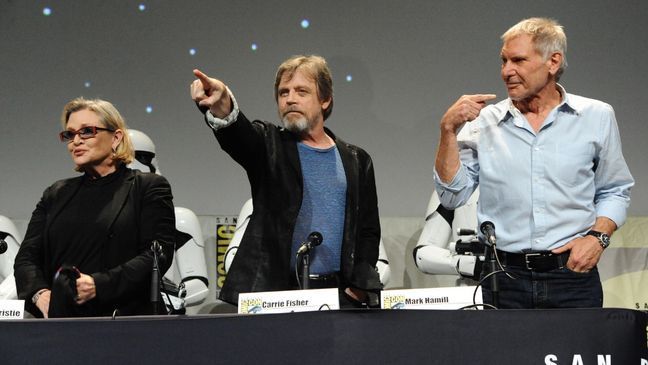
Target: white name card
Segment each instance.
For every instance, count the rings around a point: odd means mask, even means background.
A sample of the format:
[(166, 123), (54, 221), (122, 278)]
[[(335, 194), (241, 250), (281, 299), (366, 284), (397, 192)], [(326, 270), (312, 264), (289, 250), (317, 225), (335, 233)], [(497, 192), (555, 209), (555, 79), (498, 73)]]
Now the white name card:
[(339, 310), (339, 296), (337, 288), (322, 289), (297, 290), (283, 291), (262, 292), (242, 293), (239, 294), (238, 309), (238, 314), (260, 314), (279, 313), (300, 312), (330, 310)]
[(381, 309), (457, 309), (474, 304), (481, 304), (482, 300), (481, 287), (479, 287), (475, 296), (475, 301), (473, 304), (473, 296), (476, 286), (463, 286), (459, 287), (430, 288), (416, 289), (390, 290), (383, 290), (381, 293)]
[(0, 300), (0, 320), (7, 320), (24, 319), (24, 300)]

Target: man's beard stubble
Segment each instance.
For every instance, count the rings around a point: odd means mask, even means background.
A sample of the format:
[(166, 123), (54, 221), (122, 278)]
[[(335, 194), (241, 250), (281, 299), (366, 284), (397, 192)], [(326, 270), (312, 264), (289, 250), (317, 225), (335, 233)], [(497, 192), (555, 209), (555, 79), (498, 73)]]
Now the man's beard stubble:
[(301, 115), (298, 119), (290, 120), (287, 115), (283, 115), (282, 122), (285, 128), (293, 133), (301, 135), (309, 132), (311, 128), (311, 124), (309, 120), (305, 116)]

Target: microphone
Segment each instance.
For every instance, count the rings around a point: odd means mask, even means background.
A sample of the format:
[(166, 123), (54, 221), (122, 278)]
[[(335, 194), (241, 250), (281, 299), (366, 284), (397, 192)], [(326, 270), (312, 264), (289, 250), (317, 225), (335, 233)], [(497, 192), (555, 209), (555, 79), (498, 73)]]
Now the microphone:
[(163, 249), (162, 245), (156, 240), (153, 240), (151, 246), (151, 251), (155, 253), (160, 261), (164, 262), (166, 260), (166, 256)]
[(162, 254), (162, 248), (160, 244), (157, 240), (153, 240), (151, 246), (151, 250), (159, 255)]
[(315, 231), (315, 232), (310, 233), (305, 242), (303, 242), (299, 249), (298, 249), (296, 254), (299, 255), (305, 253), (309, 251), (313, 248), (321, 244), (323, 239), (322, 234), (319, 232)]
[(484, 221), (480, 226), (480, 230), (485, 236), (487, 241), (490, 245), (495, 246), (496, 244), (495, 226), (494, 225), (491, 221)]
[(160, 284), (159, 277), (159, 260), (162, 260), (163, 252), (162, 247), (157, 240), (153, 240), (150, 248), (153, 253), (153, 260), (151, 274), (150, 301), (152, 305), (153, 314), (157, 315), (160, 314), (159, 309)]

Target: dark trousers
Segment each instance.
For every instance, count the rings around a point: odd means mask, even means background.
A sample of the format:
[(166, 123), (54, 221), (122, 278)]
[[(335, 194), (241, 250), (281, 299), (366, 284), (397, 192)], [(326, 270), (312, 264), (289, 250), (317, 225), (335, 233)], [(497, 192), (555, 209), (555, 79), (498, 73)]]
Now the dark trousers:
[[(506, 271), (510, 273), (515, 279), (511, 279), (503, 273), (496, 274), (499, 288), (499, 309), (518, 309), (527, 308), (531, 309), (548, 308), (575, 308), (602, 307), (603, 301), (602, 287), (597, 267), (586, 273), (577, 273), (565, 268), (556, 269), (545, 272), (536, 272), (524, 268), (512, 266), (505, 266)], [(482, 289), (483, 303), (493, 304), (490, 276), (483, 283)], [(487, 269), (482, 277), (489, 272)]]

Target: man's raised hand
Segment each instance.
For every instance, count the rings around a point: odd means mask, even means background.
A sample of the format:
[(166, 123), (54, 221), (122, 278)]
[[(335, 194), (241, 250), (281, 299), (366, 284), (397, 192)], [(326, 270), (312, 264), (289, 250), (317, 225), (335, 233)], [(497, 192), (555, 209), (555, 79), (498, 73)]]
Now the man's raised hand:
[(232, 112), (232, 102), (226, 86), (222, 81), (209, 77), (198, 69), (194, 69), (193, 72), (197, 79), (192, 82), (190, 86), (190, 91), (192, 99), (195, 101), (201, 110), (208, 109), (214, 117), (223, 119)]
[(481, 110), (486, 106), (486, 102), (496, 98), (496, 94), (477, 94), (473, 95), (462, 95), (447, 111), (441, 121), (441, 129), (455, 133), (459, 127), (468, 121), (472, 121), (478, 117)]

